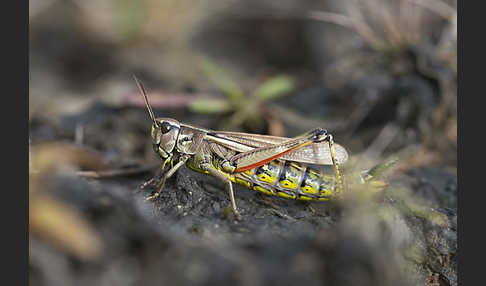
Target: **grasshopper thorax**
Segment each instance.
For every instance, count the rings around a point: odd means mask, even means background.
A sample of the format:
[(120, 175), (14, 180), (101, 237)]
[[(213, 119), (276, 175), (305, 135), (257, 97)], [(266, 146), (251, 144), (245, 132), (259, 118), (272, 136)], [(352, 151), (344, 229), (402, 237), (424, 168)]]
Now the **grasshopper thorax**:
[(157, 118), (152, 125), (151, 132), (152, 141), (154, 150), (161, 158), (166, 159), (171, 156), (179, 136), (180, 128), (180, 123), (174, 119), (168, 118)]

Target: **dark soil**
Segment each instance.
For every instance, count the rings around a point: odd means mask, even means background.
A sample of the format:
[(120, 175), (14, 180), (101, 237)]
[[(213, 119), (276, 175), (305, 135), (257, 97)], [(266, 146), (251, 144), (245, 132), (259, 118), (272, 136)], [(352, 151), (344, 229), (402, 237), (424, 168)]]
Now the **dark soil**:
[[(94, 261), (84, 261), (50, 245), (47, 241), (32, 236), (30, 246), (30, 280), (33, 285), (224, 285), (230, 280), (237, 285), (359, 285), (421, 285), (436, 272), (452, 285), (456, 282), (457, 220), (456, 212), (457, 180), (455, 175), (436, 167), (415, 169), (392, 180), (385, 201), (380, 207), (396, 210), (391, 219), (383, 220), (375, 217), (373, 210), (357, 206), (355, 210), (332, 203), (307, 203), (263, 196), (236, 185), (236, 200), (244, 220), (236, 221), (229, 210), (229, 201), (223, 183), (184, 167), (168, 181), (160, 198), (154, 202), (144, 200), (157, 186), (149, 185), (142, 190), (140, 185), (154, 176), (157, 168), (137, 175), (98, 179), (92, 179), (61, 175), (52, 177), (51, 191), (63, 201), (79, 210), (96, 230), (104, 245), (102, 255)], [(143, 109), (114, 109), (95, 106), (94, 110), (81, 115), (85, 120), (85, 144), (103, 152), (114, 166), (136, 167), (140, 165), (135, 158), (116, 156), (122, 153), (140, 154), (140, 158), (148, 157), (150, 163), (156, 160), (150, 149), (150, 139), (143, 127), (149, 128), (150, 124)], [(33, 143), (56, 138), (72, 141), (74, 124), (79, 118), (69, 117), (57, 126), (33, 120), (31, 130)], [(440, 224), (410, 210), (407, 202), (394, 199), (401, 191), (400, 187), (411, 190), (410, 197), (421, 199), (421, 204), (446, 217), (446, 223)], [(128, 148), (121, 142), (123, 136), (133, 137), (135, 133), (138, 137)], [(356, 229), (353, 225), (357, 223), (361, 226)]]

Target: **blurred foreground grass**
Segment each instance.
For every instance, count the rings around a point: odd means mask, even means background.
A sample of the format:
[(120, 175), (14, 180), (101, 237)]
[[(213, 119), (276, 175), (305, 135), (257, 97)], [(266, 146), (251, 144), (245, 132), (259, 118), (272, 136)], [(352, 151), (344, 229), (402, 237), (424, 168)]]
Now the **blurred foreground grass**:
[(63, 143), (45, 143), (31, 147), (31, 166), (29, 172), (29, 229), (31, 237), (38, 237), (67, 252), (81, 259), (92, 260), (99, 258), (103, 251), (103, 242), (87, 218), (81, 213), (56, 197), (52, 195), (52, 183), (56, 176), (60, 174), (75, 176), (74, 170), (81, 169), (100, 170), (105, 165), (100, 155), (93, 151), (73, 144)]

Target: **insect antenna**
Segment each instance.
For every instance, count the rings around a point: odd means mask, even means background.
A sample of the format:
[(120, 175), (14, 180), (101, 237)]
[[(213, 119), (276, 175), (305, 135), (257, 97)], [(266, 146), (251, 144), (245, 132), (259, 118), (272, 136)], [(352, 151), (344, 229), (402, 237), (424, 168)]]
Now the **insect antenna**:
[(148, 101), (148, 99), (146, 91), (143, 85), (142, 84), (134, 74), (132, 75), (136, 83), (139, 90), (143, 97), (150, 116), (153, 122), (157, 127), (158, 125), (158, 124), (156, 120), (152, 109)]

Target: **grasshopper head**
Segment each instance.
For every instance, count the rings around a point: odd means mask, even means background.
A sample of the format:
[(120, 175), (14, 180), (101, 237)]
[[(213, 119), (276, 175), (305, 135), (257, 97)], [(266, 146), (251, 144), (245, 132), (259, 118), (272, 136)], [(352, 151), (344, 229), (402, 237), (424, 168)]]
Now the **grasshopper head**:
[(180, 127), (180, 123), (174, 119), (166, 118), (157, 118), (152, 125), (151, 132), (152, 141), (154, 150), (161, 158), (166, 159), (171, 156), (177, 141), (179, 135)]
[(177, 141), (179, 135), (180, 127), (180, 123), (174, 119), (168, 118), (156, 118), (150, 105), (148, 101), (148, 97), (145, 89), (140, 81), (133, 75), (135, 81), (145, 102), (146, 107), (153, 123), (152, 124), (151, 133), (153, 148), (154, 150), (162, 159), (171, 160), (173, 151)]

